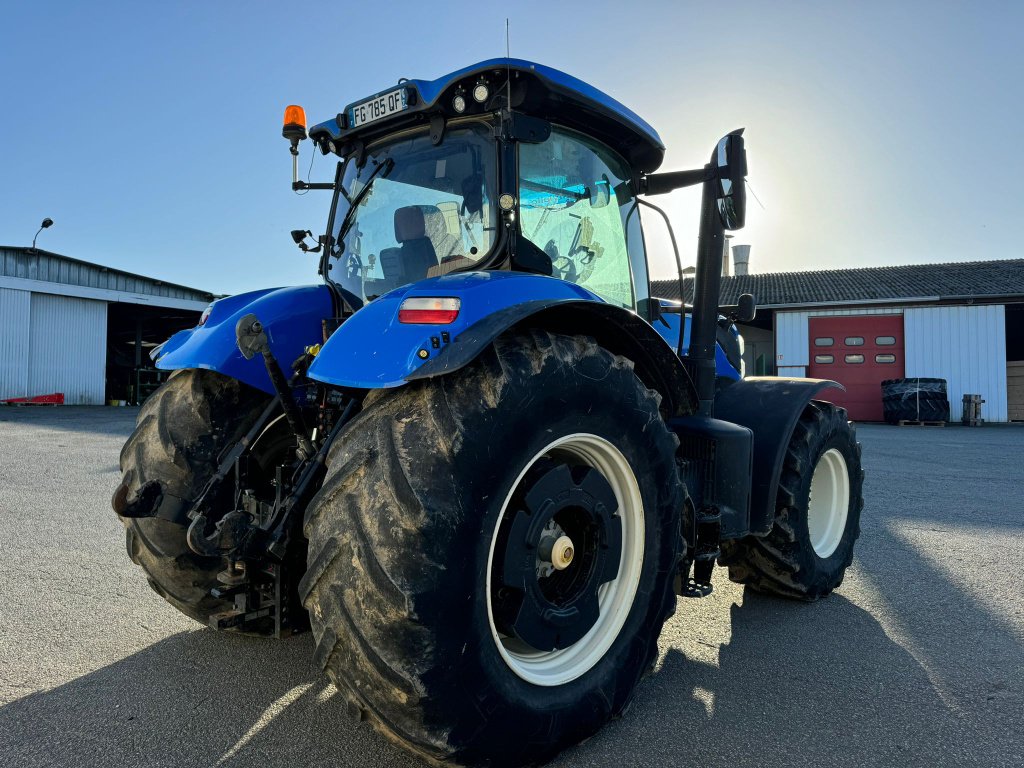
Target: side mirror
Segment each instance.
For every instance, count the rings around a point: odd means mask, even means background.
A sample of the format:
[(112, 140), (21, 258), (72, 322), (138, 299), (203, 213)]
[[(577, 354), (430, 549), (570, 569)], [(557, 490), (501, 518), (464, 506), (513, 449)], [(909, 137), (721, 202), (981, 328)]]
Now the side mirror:
[(321, 251), (321, 245), (318, 245), (312, 248), (304, 242), (306, 237), (312, 237), (311, 231), (307, 230), (300, 230), (291, 230), (290, 235), (297, 246), (304, 252), (310, 252), (315, 253)]
[(752, 321), (756, 315), (756, 301), (754, 295), (747, 293), (743, 293), (739, 298), (737, 309), (735, 316), (735, 321), (745, 323)]
[(747, 162), (742, 134), (743, 129), (739, 129), (722, 138), (717, 146), (711, 163), (718, 168), (719, 173), (717, 201), (719, 214), (723, 227), (727, 230), (737, 230), (742, 228), (745, 222)]

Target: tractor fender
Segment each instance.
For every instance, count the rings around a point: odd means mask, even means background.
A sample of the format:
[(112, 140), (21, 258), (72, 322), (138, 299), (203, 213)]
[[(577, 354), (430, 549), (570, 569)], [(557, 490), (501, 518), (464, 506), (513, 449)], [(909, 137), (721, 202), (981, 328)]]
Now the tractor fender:
[(753, 468), (751, 480), (750, 515), (750, 534), (763, 535), (770, 531), (774, 520), (779, 479), (787, 449), (796, 424), (805, 407), (819, 393), (828, 388), (846, 389), (841, 384), (829, 380), (777, 377), (750, 377), (730, 384), (718, 392), (714, 404), (715, 418), (750, 428), (753, 433)]
[(155, 355), (156, 367), (163, 370), (194, 368), (213, 370), (271, 394), (274, 390), (261, 356), (248, 361), (243, 357), (236, 343), (236, 325), (241, 316), (254, 313), (264, 326), (273, 355), (285, 369), (301, 355), (306, 346), (320, 343), (323, 338), (322, 321), (333, 315), (332, 295), (327, 285), (314, 285), (262, 290), (228, 297), (214, 301), (203, 325), (177, 333), (161, 345)]
[[(368, 303), (333, 333), (309, 369), (310, 378), (334, 385), (369, 389), (401, 386), (409, 382), (448, 374), (467, 366), (500, 335), (517, 327), (532, 326), (558, 333), (590, 335), (610, 351), (632, 359), (638, 375), (647, 386), (660, 392), (670, 415), (692, 413), (696, 403), (694, 387), (673, 350), (650, 325), (631, 311), (609, 304), (583, 287), (552, 277), (510, 272), (469, 272), (432, 278), (397, 289)], [(399, 323), (398, 312), (404, 299), (417, 297), (459, 298), (461, 304), (458, 317), (448, 325)]]

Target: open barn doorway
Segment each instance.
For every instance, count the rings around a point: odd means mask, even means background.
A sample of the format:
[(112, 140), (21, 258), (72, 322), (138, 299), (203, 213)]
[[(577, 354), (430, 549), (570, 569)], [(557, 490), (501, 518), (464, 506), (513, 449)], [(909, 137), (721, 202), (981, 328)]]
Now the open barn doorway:
[(119, 401), (138, 406), (165, 379), (168, 372), (156, 370), (149, 356), (150, 350), (178, 331), (193, 327), (197, 324), (201, 313), (197, 311), (127, 303), (110, 303), (108, 307), (107, 324), (106, 395), (107, 401)]
[(1005, 331), (1007, 366), (1007, 401), (1009, 421), (1024, 421), (1024, 303), (1005, 305)]

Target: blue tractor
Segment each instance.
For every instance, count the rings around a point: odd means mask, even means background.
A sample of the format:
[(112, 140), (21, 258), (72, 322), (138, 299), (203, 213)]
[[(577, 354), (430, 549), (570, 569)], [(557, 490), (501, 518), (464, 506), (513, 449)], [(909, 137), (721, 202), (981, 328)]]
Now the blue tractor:
[[(554, 69), (522, 60), (496, 58), (433, 80), (402, 80), (307, 131), (301, 107), (287, 108), (284, 131), (293, 155), (293, 189), (328, 189), (334, 193), (324, 234), (291, 233), (302, 250), (317, 253), (322, 284), (251, 292), (214, 301), (195, 328), (175, 335), (154, 352), (156, 365), (173, 373), (144, 406), (120, 457), (123, 477), (112, 504), (126, 528), (128, 553), (160, 595), (184, 613), (216, 629), (275, 636), (311, 629), (317, 661), (347, 698), (350, 710), (420, 757), (439, 763), (505, 765), (538, 763), (591, 735), (628, 706), (640, 677), (656, 663), (658, 634), (681, 597), (707, 596), (716, 562), (751, 589), (811, 601), (838, 587), (852, 558), (862, 505), (860, 449), (844, 410), (820, 399), (832, 381), (742, 377), (742, 342), (733, 322), (753, 318), (752, 296), (727, 309), (718, 304), (724, 232), (743, 226), (747, 165), (741, 130), (725, 135), (701, 169), (658, 173), (665, 150), (657, 133), (632, 111), (593, 87)], [(640, 213), (659, 210), (642, 198), (690, 185), (703, 187), (693, 307), (652, 297)], [(295, 174), (299, 143), (306, 139), (337, 163), (333, 182), (306, 183)]]

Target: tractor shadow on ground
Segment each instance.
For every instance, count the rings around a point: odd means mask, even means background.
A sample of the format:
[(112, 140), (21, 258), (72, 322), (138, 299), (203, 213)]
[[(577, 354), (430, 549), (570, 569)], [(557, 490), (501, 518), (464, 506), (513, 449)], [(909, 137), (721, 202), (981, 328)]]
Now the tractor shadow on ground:
[[(673, 766), (710, 766), (905, 765), (917, 740), (936, 738), (951, 727), (962, 733), (955, 716), (930, 689), (928, 677), (912, 656), (889, 638), (871, 615), (837, 594), (828, 608), (787, 604), (746, 591), (742, 604), (731, 604), (731, 641), (718, 647), (718, 665), (706, 658), (695, 658), (675, 647), (668, 649), (657, 672), (642, 686), (627, 716), (564, 758), (558, 765)], [(682, 625), (686, 625), (685, 604), (680, 606)], [(951, 756), (951, 763), (963, 762), (963, 756)]]
[[(885, 589), (868, 612), (837, 592), (818, 603), (805, 604), (734, 589), (743, 599), (730, 605), (730, 640), (713, 649), (686, 652), (678, 641), (666, 652), (659, 670), (641, 687), (629, 713), (592, 740), (561, 757), (557, 765), (674, 766), (763, 766), (1020, 765), (1024, 752), (1020, 713), (1024, 711), (1024, 651), (1013, 630), (893, 533), (885, 523), (875, 521), (865, 530), (852, 579), (858, 594)], [(669, 628), (685, 637), (694, 609), (683, 599)], [(718, 569), (715, 580), (726, 582), (725, 571)]]
[[(1022, 656), (1014, 634), (879, 523), (866, 534), (853, 581), (888, 584), (885, 608), (871, 607), (885, 622), (838, 593), (816, 604), (801, 604), (743, 593), (742, 604), (727, 601), (728, 586), (701, 606), (684, 600), (667, 630), (676, 637), (657, 671), (641, 688), (629, 712), (582, 746), (557, 758), (558, 766), (809, 766), (1014, 764), (1022, 746), (1019, 726)], [(54, 689), (26, 696), (0, 708), (0, 764), (100, 766), (298, 766), (422, 766), (348, 715), (341, 699), (314, 665), (309, 634), (281, 642), (232, 637), (197, 629), (170, 636), (142, 651)], [(701, 610), (710, 616), (729, 610), (731, 623), (728, 641), (702, 642), (686, 629)], [(895, 583), (894, 561), (912, 577)], [(935, 631), (936, 623), (953, 631)]]
[(145, 650), (47, 692), (33, 693), (0, 708), (0, 764), (26, 766), (220, 766), (421, 765), (391, 746), (368, 727), (350, 718), (329, 681), (314, 666), (310, 634), (279, 641), (232, 637), (200, 629), (171, 636)]

